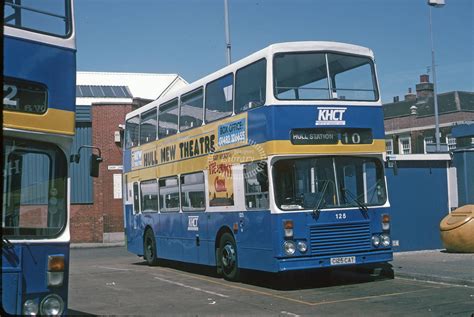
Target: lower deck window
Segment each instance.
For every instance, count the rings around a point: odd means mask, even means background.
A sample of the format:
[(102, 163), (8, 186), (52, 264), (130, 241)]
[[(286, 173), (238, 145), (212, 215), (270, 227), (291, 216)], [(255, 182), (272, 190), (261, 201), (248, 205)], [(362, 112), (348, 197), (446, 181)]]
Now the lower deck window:
[(269, 209), (268, 194), (268, 182), (267, 163), (263, 161), (251, 163), (246, 165), (244, 169), (245, 187), (245, 200), (247, 209)]
[(140, 183), (141, 200), (142, 212), (158, 212), (158, 188), (156, 180), (150, 180), (148, 181), (144, 181)]
[(178, 180), (177, 176), (172, 176), (174, 177), (164, 178), (159, 180), (160, 210), (162, 212), (178, 212), (180, 204), (179, 197), (179, 191)]
[(205, 194), (204, 175), (201, 171), (200, 173), (189, 174), (181, 176), (181, 197), (182, 209), (184, 212), (189, 211), (201, 211), (205, 210)]

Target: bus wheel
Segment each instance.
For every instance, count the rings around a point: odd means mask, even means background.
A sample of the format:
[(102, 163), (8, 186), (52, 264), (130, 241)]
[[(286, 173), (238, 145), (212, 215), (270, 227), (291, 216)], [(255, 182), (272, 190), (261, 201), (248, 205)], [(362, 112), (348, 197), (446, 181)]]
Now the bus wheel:
[(148, 265), (156, 265), (158, 261), (157, 257), (156, 248), (156, 244), (154, 235), (152, 230), (148, 229), (145, 233), (144, 240), (144, 258), (146, 261)]
[(224, 233), (221, 238), (219, 246), (219, 253), (218, 251), (219, 260), (224, 278), (231, 281), (237, 281), (239, 278), (239, 270), (238, 265), (237, 250), (235, 241), (232, 235), (228, 233)]

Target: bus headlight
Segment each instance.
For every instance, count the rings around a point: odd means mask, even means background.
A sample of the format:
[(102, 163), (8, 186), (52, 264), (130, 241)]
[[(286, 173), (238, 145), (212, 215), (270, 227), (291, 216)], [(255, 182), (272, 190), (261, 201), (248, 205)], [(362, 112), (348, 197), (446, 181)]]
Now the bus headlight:
[(373, 235), (372, 238), (372, 243), (374, 247), (379, 247), (379, 246), (381, 242), (381, 240), (379, 236), (377, 235)]
[(296, 250), (296, 246), (294, 242), (292, 241), (285, 241), (283, 245), (284, 250), (286, 255), (290, 256), (294, 254)]
[(30, 316), (36, 316), (38, 313), (38, 300), (36, 299), (29, 299), (25, 301), (23, 305), (23, 315)]
[(42, 315), (57, 316), (62, 314), (64, 310), (64, 303), (62, 299), (58, 295), (52, 294), (47, 296), (42, 300), (40, 307), (40, 314)]
[(390, 239), (389, 235), (385, 234), (383, 234), (380, 236), (381, 244), (384, 247), (389, 247), (391, 243), (391, 239)]
[(301, 253), (305, 253), (307, 250), (307, 245), (304, 241), (300, 241), (297, 243), (297, 247), (298, 249)]

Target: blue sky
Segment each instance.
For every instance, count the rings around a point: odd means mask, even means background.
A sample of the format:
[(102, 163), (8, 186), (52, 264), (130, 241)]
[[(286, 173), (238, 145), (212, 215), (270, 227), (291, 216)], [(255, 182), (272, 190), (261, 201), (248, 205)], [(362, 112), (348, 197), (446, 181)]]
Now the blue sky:
[[(426, 0), (229, 0), (230, 24), (233, 62), (273, 43), (290, 41), (317, 40), (345, 42), (370, 47), (375, 53), (383, 102), (390, 102), (395, 95), (402, 96), (419, 81), (419, 75), (427, 72), (427, 67), (431, 65), (431, 49), (429, 33), (429, 10)], [(177, 73), (190, 83), (226, 65), (223, 0), (75, 0), (78, 71), (142, 72), (151, 73)], [(474, 0), (446, 0), (446, 7), (433, 10), (433, 23), (437, 70), (438, 93), (456, 90), (474, 91)]]

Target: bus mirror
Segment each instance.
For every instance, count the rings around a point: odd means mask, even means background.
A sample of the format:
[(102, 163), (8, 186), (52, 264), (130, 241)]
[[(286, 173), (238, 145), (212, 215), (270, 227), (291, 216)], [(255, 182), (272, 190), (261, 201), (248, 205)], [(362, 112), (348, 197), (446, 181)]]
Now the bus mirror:
[(100, 156), (95, 154), (91, 154), (90, 163), (90, 176), (93, 177), (98, 177), (99, 175), (99, 164), (104, 160)]

